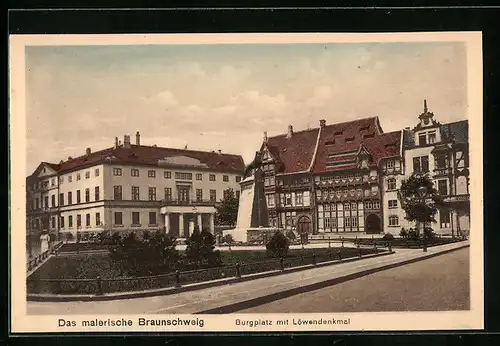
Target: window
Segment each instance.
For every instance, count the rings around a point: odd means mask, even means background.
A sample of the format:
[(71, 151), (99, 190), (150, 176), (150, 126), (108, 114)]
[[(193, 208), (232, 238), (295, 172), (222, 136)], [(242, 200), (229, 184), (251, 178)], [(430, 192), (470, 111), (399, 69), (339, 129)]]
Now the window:
[(349, 210), (351, 206), (350, 203), (344, 203), (344, 210)]
[(51, 180), (51, 186), (55, 186), (55, 178), (54, 178), (52, 179)]
[(138, 212), (132, 212), (132, 225), (140, 225), (140, 213)]
[(438, 180), (438, 191), (440, 195), (444, 196), (448, 195), (448, 193), (447, 180)]
[(157, 224), (156, 217), (157, 216), (156, 212), (149, 212), (149, 225), (152, 225), (153, 226)]
[(427, 138), (426, 133), (422, 133), (420, 134), (419, 135), (419, 145), (426, 145), (427, 143)]
[(71, 184), (72, 180), (72, 176), (70, 176), (72, 175), (68, 176), (68, 182), (70, 182)]
[(132, 189), (131, 193), (132, 195), (132, 200), (138, 200), (140, 199), (139, 192), (139, 187), (137, 186), (132, 186), (131, 191)]
[(303, 194), (302, 192), (298, 192), (297, 194), (296, 192), (295, 200), (295, 204), (298, 205), (303, 205)]
[(169, 179), (171, 179), (171, 172), (169, 171), (165, 171), (164, 174), (164, 178)]
[(397, 208), (398, 204), (398, 201), (396, 200), (388, 200), (388, 208), (390, 209)]
[(151, 201), (156, 201), (156, 187), (149, 187), (148, 190), (148, 200)]
[(388, 160), (387, 163), (387, 168), (394, 168), (394, 160)]
[(380, 209), (380, 202), (378, 201), (374, 201), (373, 204), (373, 209)]
[(285, 205), (287, 206), (291, 206), (292, 204), (292, 198), (290, 193), (286, 193), (285, 196)]
[(100, 171), (97, 167), (97, 169), (95, 169), (95, 177), (99, 177), (100, 173)]
[(241, 182), (241, 176), (236, 176), (236, 181), (237, 183)]
[(203, 190), (201, 189), (196, 189), (196, 199), (199, 203), (200, 202), (203, 200)]
[(77, 228), (81, 228), (81, 216), (79, 213), (77, 216)]
[(223, 175), (223, 180), (224, 182), (228, 182), (229, 180), (229, 179), (228, 175)]
[(273, 176), (272, 175), (269, 179), (269, 184), (270, 186), (274, 186), (275, 184), (275, 177)]
[(215, 174), (210, 174), (209, 177), (209, 181), (216, 181), (216, 177)]
[(447, 168), (447, 159), (446, 154), (439, 154), (435, 156), (435, 163), (436, 169), (442, 169)]
[(91, 214), (86, 214), (86, 226), (89, 227), (90, 227), (91, 220), (90, 215)]
[(330, 218), (326, 218), (323, 220), (324, 226), (325, 229), (330, 229), (331, 225), (331, 221)]
[(77, 204), (81, 202), (81, 192), (82, 191), (78, 190), (76, 192), (76, 202)]
[(134, 177), (139, 177), (139, 169), (136, 169), (132, 168), (131, 171), (131, 176)]
[(428, 143), (430, 144), (435, 143), (436, 139), (436, 133), (435, 131), (432, 131), (428, 132)]
[(182, 180), (192, 180), (192, 173), (179, 172), (175, 172), (175, 179)]
[(164, 190), (165, 196), (165, 200), (167, 201), (171, 201), (172, 199), (172, 189), (170, 188), (165, 188)]
[(90, 178), (90, 171), (86, 171), (85, 174), (85, 178), (88, 179)]
[(115, 212), (114, 215), (114, 224), (117, 225), (123, 225), (122, 212)]
[(122, 186), (115, 186), (113, 187), (114, 193), (114, 200), (122, 200)]
[(90, 202), (90, 190), (91, 189), (87, 188), (85, 190), (85, 202)]
[(210, 200), (211, 202), (215, 202), (216, 200), (216, 191), (215, 189), (211, 189), (210, 192)]
[(396, 190), (396, 179), (394, 178), (388, 178), (387, 181), (387, 189), (390, 190)]
[(48, 196), (45, 196), (44, 199), (44, 207), (47, 208), (49, 207)]
[(95, 215), (96, 222), (96, 226), (100, 226), (101, 224), (100, 218), (100, 214), (98, 211)]
[(156, 171), (154, 170), (148, 170), (148, 177), (155, 178), (156, 176)]
[(81, 177), (80, 173), (77, 173), (76, 175), (76, 179), (78, 182), (81, 178)]
[[(236, 191), (236, 197), (239, 201), (240, 195), (240, 191)], [(274, 203), (274, 198), (273, 201)]]
[(448, 210), (441, 209), (439, 212), (440, 216), (440, 224), (441, 228), (446, 228), (450, 227), (450, 214)]
[[(274, 195), (270, 194), (268, 195), (267, 196), (267, 205), (270, 207), (274, 206)], [(237, 192), (239, 192), (238, 190)]]
[(59, 184), (62, 184), (64, 181), (64, 177), (62, 176), (60, 177), (59, 178)]
[(203, 177), (202, 173), (197, 173), (196, 176), (196, 180), (201, 181)]
[(72, 192), (68, 192), (68, 205), (72, 205)]
[(429, 170), (429, 165), (428, 156), (423, 156), (421, 157), (417, 157), (413, 158), (413, 171), (416, 173), (427, 173)]
[(55, 197), (57, 196), (53, 195), (51, 197), (51, 207), (55, 207)]
[(64, 193), (60, 193), (59, 196), (59, 205), (62, 206), (64, 205)]
[(57, 218), (53, 217), (51, 219), (51, 226), (52, 228), (56, 228), (56, 219)]
[(352, 218), (350, 217), (346, 217), (344, 221), (345, 225), (345, 227), (351, 227), (352, 223), (351, 222)]
[(65, 223), (64, 216), (61, 216), (60, 219), (60, 227), (63, 228), (65, 227)]
[(389, 216), (389, 226), (398, 226), (399, 224), (399, 220), (398, 216), (392, 215), (393, 216)]
[(72, 215), (69, 215), (68, 218), (68, 227), (71, 228), (73, 227), (73, 219)]
[(36, 198), (35, 203), (35, 209), (39, 209), (39, 200), (40, 199)]
[(100, 190), (99, 186), (96, 186), (95, 189), (95, 201), (98, 201), (100, 198)]

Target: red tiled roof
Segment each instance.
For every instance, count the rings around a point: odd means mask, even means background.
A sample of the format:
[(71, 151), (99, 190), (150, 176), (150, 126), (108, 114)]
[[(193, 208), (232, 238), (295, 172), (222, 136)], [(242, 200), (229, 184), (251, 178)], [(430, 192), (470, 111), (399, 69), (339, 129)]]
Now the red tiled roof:
[(316, 145), (319, 128), (295, 132), (288, 139), (286, 134), (273, 137), (269, 137), (266, 144), (273, 156), (281, 163), (279, 173), (294, 173), (308, 170), (312, 162)]
[[(400, 155), (400, 149), (401, 131), (392, 132), (384, 134), (381, 128), (377, 117), (371, 117), (347, 122), (329, 125), (322, 127), (316, 156), (314, 156), (319, 128), (296, 132), (289, 138), (285, 135), (281, 135), (269, 138), (266, 145), (271, 153), (281, 164), (281, 170), (277, 173), (295, 173), (308, 170), (314, 158), (312, 172), (316, 173), (357, 168), (357, 165), (349, 164), (357, 157), (357, 153), (362, 144), (368, 150), (372, 158), (371, 165), (377, 165), (382, 158)], [(336, 163), (340, 164), (345, 161), (345, 165), (338, 167), (328, 167), (328, 163)], [(337, 155), (343, 153), (347, 155), (329, 157), (331, 155)]]
[(59, 172), (70, 171), (106, 162), (110, 162), (114, 164), (137, 165), (146, 165), (157, 166), (159, 160), (169, 157), (184, 156), (199, 160), (202, 163), (206, 164), (209, 170), (219, 172), (243, 173), (245, 168), (244, 161), (240, 155), (224, 154), (225, 153), (199, 151), (159, 147), (131, 145), (130, 149), (122, 146), (116, 148), (112, 147), (68, 160), (58, 164), (48, 164)]

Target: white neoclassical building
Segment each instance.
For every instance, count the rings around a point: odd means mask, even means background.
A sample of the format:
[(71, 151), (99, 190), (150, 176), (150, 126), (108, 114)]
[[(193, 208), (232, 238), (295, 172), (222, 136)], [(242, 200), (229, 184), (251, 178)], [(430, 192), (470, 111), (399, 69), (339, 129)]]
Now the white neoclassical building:
[(244, 170), (244, 163), (241, 156), (228, 154), (217, 151), (208, 152), (140, 145), (140, 133), (136, 132), (136, 144), (130, 144), (130, 136), (125, 135), (123, 145), (116, 137), (114, 147), (94, 152), (87, 148), (85, 154), (74, 158), (70, 157), (57, 163), (42, 162), (26, 180), (27, 206), (27, 229), (34, 234), (46, 229), (53, 233), (101, 232), (105, 230), (114, 231), (138, 231), (163, 229), (181, 238), (187, 237), (197, 224), (203, 229), (214, 231), (214, 223), (215, 205), (221, 200), (228, 189), (232, 189), (239, 195), (240, 183)]

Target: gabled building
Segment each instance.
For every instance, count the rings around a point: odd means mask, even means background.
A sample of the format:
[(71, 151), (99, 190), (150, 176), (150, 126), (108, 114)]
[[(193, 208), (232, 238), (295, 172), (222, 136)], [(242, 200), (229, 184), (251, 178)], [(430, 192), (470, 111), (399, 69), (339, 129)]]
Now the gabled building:
[[(435, 232), (443, 234), (459, 234), (463, 232), (469, 232), (470, 226), (469, 174), (468, 133), (468, 120), (442, 124), (435, 120), (433, 113), (428, 110), (427, 103), (424, 99), (424, 110), (419, 116), (419, 121), (413, 129), (408, 128), (404, 129), (404, 153), (408, 168), (405, 174), (407, 178), (414, 173), (427, 174), (434, 180), (434, 184), (440, 195), (444, 198), (445, 206), (439, 210), (436, 216), (437, 223), (432, 225)], [(415, 225), (407, 225), (413, 227)]]
[[(404, 169), (402, 158), (402, 131), (383, 133), (378, 118), (374, 117), (336, 124), (327, 125), (325, 120), (321, 120), (319, 128), (295, 132), (290, 124), (286, 134), (268, 138), (265, 132), (261, 152), (265, 177), (265, 186), (271, 226), (316, 234), (356, 232), (380, 233), (394, 216), (384, 210), (385, 193), (395, 191), (396, 187), (391, 183), (403, 175)], [(393, 222), (395, 228), (400, 222)], [(390, 189), (385, 188), (389, 184)]]
[(221, 200), (228, 189), (234, 189), (239, 196), (239, 186), (245, 167), (241, 156), (212, 151), (208, 152), (140, 145), (140, 133), (136, 133), (136, 144), (130, 144), (130, 136), (125, 136), (122, 144), (116, 137), (114, 147), (94, 152), (88, 147), (85, 154), (75, 158), (69, 157), (57, 164), (44, 162), (26, 180), (27, 206), (27, 229), (36, 234), (44, 228), (52, 233), (61, 232), (65, 233), (115, 231), (133, 231), (156, 230), (165, 227), (167, 231), (182, 238), (187, 237), (197, 223), (201, 228), (209, 228), (213, 233), (214, 223), (215, 205)]

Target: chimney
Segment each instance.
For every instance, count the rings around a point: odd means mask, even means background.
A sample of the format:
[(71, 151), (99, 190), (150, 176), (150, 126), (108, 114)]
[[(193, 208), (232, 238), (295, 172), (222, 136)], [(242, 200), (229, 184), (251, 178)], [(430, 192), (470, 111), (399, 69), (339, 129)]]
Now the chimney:
[(293, 127), (292, 125), (288, 125), (288, 132), (286, 138), (288, 138), (292, 137), (293, 133)]
[(264, 132), (263, 139), (263, 140), (266, 144), (268, 139), (267, 133), (268, 132)]
[(119, 144), (118, 137), (115, 137), (115, 149), (118, 148)]
[(410, 127), (405, 127), (404, 131), (405, 130), (406, 131), (410, 131)]
[(220, 155), (222, 155), (222, 152), (219, 148), (218, 153)]
[(91, 154), (91, 148), (86, 148), (86, 154), (87, 156)]
[(140, 135), (139, 131), (137, 131), (136, 136), (136, 145), (139, 146), (140, 144)]
[(70, 156), (68, 156), (68, 160), (72, 160), (72, 157)]
[(121, 146), (122, 144), (120, 140), (118, 143), (118, 146)]
[(128, 135), (124, 135), (124, 139), (123, 146), (125, 148), (130, 148), (131, 143), (130, 142), (130, 136)]
[(326, 126), (326, 120), (322, 119), (320, 121), (320, 127), (323, 128)]

